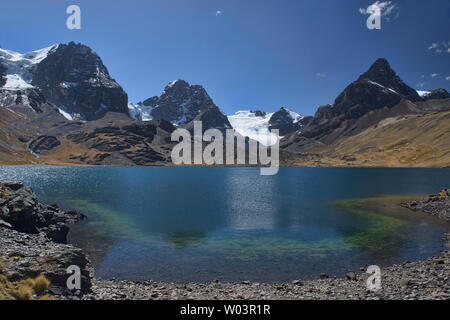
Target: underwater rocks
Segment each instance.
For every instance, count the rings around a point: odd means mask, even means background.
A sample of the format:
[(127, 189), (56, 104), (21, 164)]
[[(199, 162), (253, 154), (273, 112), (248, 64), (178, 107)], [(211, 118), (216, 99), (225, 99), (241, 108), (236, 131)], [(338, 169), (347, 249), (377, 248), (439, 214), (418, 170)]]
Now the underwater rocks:
[(450, 221), (450, 191), (446, 188), (441, 190), (439, 194), (431, 195), (426, 198), (421, 200), (402, 203), (400, 205), (415, 211), (423, 211), (446, 221)]

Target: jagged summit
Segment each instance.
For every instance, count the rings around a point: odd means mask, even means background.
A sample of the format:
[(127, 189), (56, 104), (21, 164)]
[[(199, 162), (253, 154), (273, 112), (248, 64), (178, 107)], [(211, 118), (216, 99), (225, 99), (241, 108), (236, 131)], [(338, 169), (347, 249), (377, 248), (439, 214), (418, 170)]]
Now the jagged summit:
[(176, 125), (186, 125), (194, 120), (204, 120), (204, 129), (213, 128), (225, 129), (232, 128), (226, 117), (215, 104), (204, 88), (200, 85), (191, 85), (185, 80), (179, 79), (169, 83), (159, 97), (155, 96), (137, 104), (129, 106), (131, 116), (137, 120), (163, 119), (171, 122)]
[(403, 81), (396, 73), (391, 67), (388, 61), (384, 58), (378, 58), (372, 65), (369, 70), (362, 74), (358, 79), (358, 81), (368, 81), (373, 84), (384, 88), (398, 94), (407, 99), (411, 101), (419, 101), (420, 97), (415, 90), (408, 86)]
[(32, 83), (43, 91), (44, 96), (52, 103), (75, 118), (79, 118), (85, 120), (94, 120), (103, 117), (106, 112), (110, 111), (128, 114), (127, 101), (128, 103), (128, 96), (122, 88), (110, 75), (106, 67), (99, 56), (89, 47), (81, 44), (80, 44), (72, 43), (59, 45), (57, 49), (40, 62), (34, 74)]
[(270, 117), (269, 122), (269, 129), (278, 129), (281, 136), (291, 133), (300, 129), (302, 125), (301, 121), (304, 117), (284, 107), (282, 107)]
[(341, 92), (332, 105), (323, 106), (318, 109), (311, 123), (305, 130), (305, 135), (308, 137), (320, 138), (328, 135), (330, 141), (344, 134), (354, 133), (361, 128), (376, 122), (376, 119), (369, 119), (365, 125), (356, 129), (352, 126), (359, 118), (366, 117), (369, 113), (378, 112), (380, 118), (382, 113), (388, 114), (390, 109), (400, 104), (400, 102), (405, 101), (412, 103), (418, 102), (423, 100), (416, 91), (407, 85), (402, 80), (391, 67), (388, 61), (384, 58), (380, 58), (375, 61), (366, 72), (365, 72), (355, 81), (350, 84)]

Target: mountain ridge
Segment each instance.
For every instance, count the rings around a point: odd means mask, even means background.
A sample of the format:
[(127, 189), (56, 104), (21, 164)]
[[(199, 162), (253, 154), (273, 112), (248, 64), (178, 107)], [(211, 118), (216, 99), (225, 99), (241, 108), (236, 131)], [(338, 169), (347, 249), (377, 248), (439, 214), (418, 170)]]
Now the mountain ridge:
[[(333, 104), (319, 107), (313, 117), (300, 115), (284, 107), (272, 113), (261, 111), (238, 111), (234, 115), (226, 116), (201, 85), (192, 85), (180, 78), (166, 85), (160, 96), (153, 96), (135, 105), (129, 103), (127, 94), (111, 76), (98, 55), (90, 47), (69, 42), (22, 54), (0, 48), (0, 103), (2, 107), (3, 129), (7, 134), (3, 136), (5, 155), (0, 161), (11, 163), (14, 157), (22, 157), (24, 162), (112, 164), (142, 165), (168, 163), (170, 150), (173, 144), (168, 138), (176, 127), (185, 128), (193, 132), (193, 121), (203, 121), (203, 130), (214, 128), (222, 131), (233, 128), (237, 133), (263, 143), (270, 134), (270, 129), (278, 129), (282, 137), (281, 147), (285, 163), (298, 163), (298, 159), (318, 156), (323, 159), (336, 156), (337, 152), (335, 147), (352, 141), (352, 137), (373, 137), (361, 133), (371, 130), (387, 119), (443, 113), (450, 109), (450, 95), (444, 88), (418, 92), (404, 83), (384, 58), (377, 59), (371, 66), (337, 96)], [(430, 117), (431, 121), (446, 123), (447, 117)], [(419, 122), (408, 117), (400, 122), (406, 126), (410, 122)], [(28, 151), (31, 156), (27, 156), (13, 149)], [(381, 127), (387, 128), (396, 121), (389, 122)], [(445, 143), (440, 145), (443, 150), (450, 149)], [(339, 152), (352, 149), (341, 147)], [(350, 155), (338, 156), (352, 158)]]

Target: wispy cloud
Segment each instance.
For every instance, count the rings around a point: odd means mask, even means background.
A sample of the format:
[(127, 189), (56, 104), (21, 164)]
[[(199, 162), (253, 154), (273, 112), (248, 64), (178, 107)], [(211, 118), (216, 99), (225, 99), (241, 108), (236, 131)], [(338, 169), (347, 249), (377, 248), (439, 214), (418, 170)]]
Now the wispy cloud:
[(444, 41), (440, 42), (433, 42), (429, 47), (428, 45), (428, 50), (434, 51), (435, 53), (440, 54), (444, 52), (449, 53), (450, 53), (450, 41)]
[(215, 16), (219, 16), (223, 15), (223, 11), (219, 10), (218, 9), (215, 13)]
[(419, 88), (423, 88), (424, 87), (426, 83), (424, 82), (420, 82), (415, 85)]
[(328, 77), (328, 75), (323, 73), (316, 73), (316, 75), (315, 73), (316, 77), (319, 77), (323, 78)]
[(380, 12), (381, 16), (385, 21), (389, 22), (398, 18), (399, 16), (399, 5), (396, 3), (391, 2), (393, 1), (377, 1), (372, 4), (366, 8), (359, 8), (359, 12), (364, 15), (368, 15), (373, 13), (374, 12)]
[(434, 78), (438, 76), (440, 74), (436, 73), (432, 73), (430, 76), (432, 77), (430, 78)]
[(445, 80), (450, 81), (450, 76), (447, 76), (445, 79)]

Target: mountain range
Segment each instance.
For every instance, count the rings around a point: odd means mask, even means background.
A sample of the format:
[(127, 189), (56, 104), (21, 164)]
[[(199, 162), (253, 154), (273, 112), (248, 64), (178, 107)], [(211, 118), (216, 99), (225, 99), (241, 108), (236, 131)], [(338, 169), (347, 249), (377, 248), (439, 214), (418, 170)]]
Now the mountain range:
[(174, 145), (169, 136), (178, 127), (192, 131), (194, 121), (203, 121), (203, 130), (214, 128), (221, 130), (233, 129), (242, 136), (267, 144), (271, 129), (278, 129), (281, 136), (281, 163), (287, 165), (364, 166), (450, 166), (450, 95), (446, 90), (416, 91), (403, 82), (385, 59), (377, 59), (370, 68), (345, 88), (332, 104), (319, 107), (314, 116), (302, 116), (284, 107), (275, 112), (242, 110), (228, 116), (224, 114), (201, 85), (192, 85), (181, 79), (170, 82), (159, 96), (154, 96), (136, 104), (129, 103), (127, 94), (109, 72), (99, 56), (90, 47), (72, 42), (67, 44), (59, 44), (24, 54), (0, 48), (0, 162), (4, 164), (20, 164), (43, 163), (56, 164), (161, 165), (170, 164), (170, 151)]

